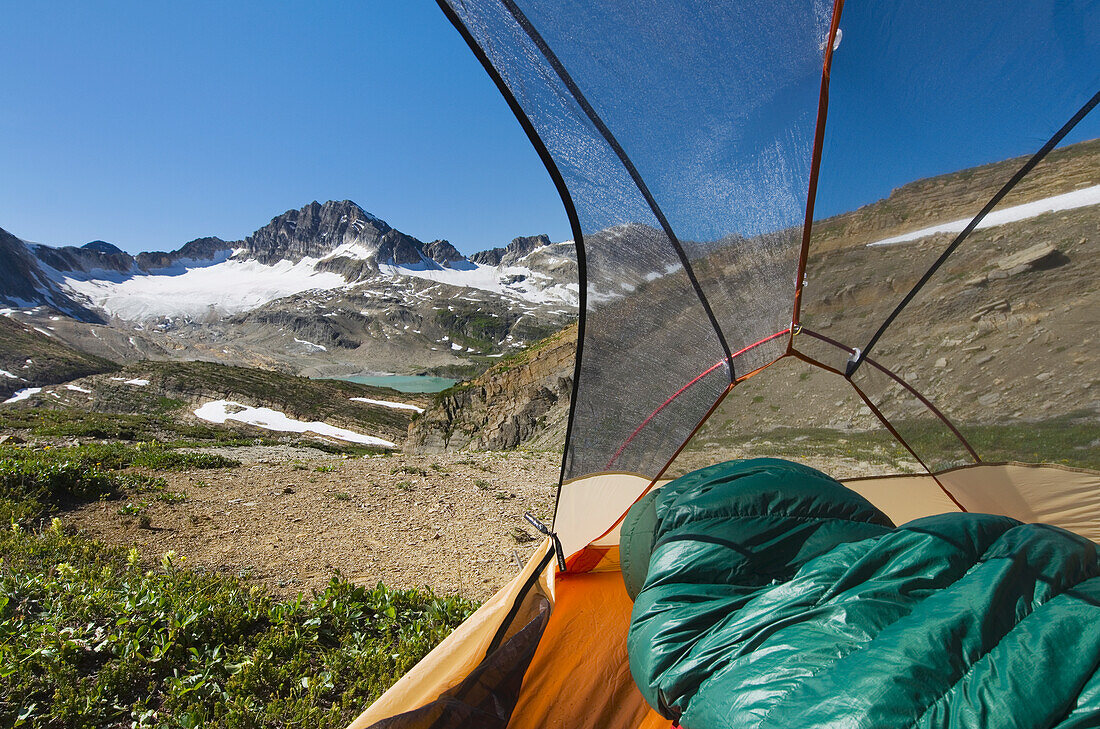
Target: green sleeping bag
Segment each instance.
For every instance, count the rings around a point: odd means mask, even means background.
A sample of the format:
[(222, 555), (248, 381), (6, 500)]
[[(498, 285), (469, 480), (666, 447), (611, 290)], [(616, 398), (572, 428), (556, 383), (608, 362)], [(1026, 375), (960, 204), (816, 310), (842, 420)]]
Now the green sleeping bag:
[(983, 514), (951, 514), (919, 519), (897, 528), (866, 500), (815, 469), (775, 459), (756, 459), (714, 465), (679, 478), (635, 505), (623, 525), (621, 547), (624, 578), (635, 602), (628, 640), (631, 672), (651, 706), (688, 729), (814, 727), (1056, 727), (1066, 729), (1100, 726), (1100, 558), (1094, 543), (1061, 529)]

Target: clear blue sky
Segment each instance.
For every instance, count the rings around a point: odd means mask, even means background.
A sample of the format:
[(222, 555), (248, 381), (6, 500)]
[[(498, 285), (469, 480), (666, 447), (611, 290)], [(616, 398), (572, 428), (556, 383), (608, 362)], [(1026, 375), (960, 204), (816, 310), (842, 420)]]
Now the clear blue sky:
[[(174, 248), (198, 236), (240, 239), (285, 210), (318, 200), (350, 198), (399, 229), (425, 240), (445, 237), (466, 253), (506, 243), (514, 236), (546, 232), (556, 241), (572, 237), (558, 197), (534, 151), (484, 71), (432, 0), (365, 0), (343, 3), (267, 2), (7, 3), (0, 36), (0, 227), (29, 240), (61, 246), (102, 238), (130, 251)], [(870, 4), (845, 10), (844, 39), (836, 56), (818, 214), (833, 214), (887, 195), (892, 187), (916, 178), (1034, 151), (1100, 83), (1096, 34), (1100, 4), (1062, 2), (1052, 14), (1027, 0), (979, 0), (997, 11), (967, 10), (955, 0), (931, 0), (887, 16)], [(1071, 140), (1100, 135), (1100, 113), (1094, 113)], [(1041, 44), (1055, 36), (1072, 57), (1046, 56)], [(1051, 78), (1079, 80), (1074, 93), (1051, 93)], [(938, 19), (936, 39), (924, 37), (930, 18)], [(916, 69), (911, 77), (898, 78), (898, 68)]]
[(350, 199), (404, 231), (425, 240), (445, 237), (466, 253), (506, 243), (515, 236), (546, 232), (556, 241), (571, 238), (566, 216), (544, 168), (494, 86), (434, 2), (427, 0), (374, 0), (344, 3), (234, 2), (5, 3), (0, 39), (0, 227), (28, 240), (57, 245), (104, 239), (130, 251), (170, 249), (201, 235), (240, 239), (284, 211), (315, 200)]

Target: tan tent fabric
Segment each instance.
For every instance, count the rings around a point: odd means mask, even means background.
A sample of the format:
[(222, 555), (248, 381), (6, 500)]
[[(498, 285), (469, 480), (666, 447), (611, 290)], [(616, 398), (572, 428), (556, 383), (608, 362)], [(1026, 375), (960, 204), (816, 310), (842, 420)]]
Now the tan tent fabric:
[[(569, 556), (601, 537), (650, 485), (651, 479), (636, 474), (618, 473), (602, 473), (566, 482), (561, 488), (555, 519), (557, 533), (565, 554)], [(617, 536), (612, 543), (618, 544)]]
[(845, 485), (867, 498), (898, 524), (928, 515), (961, 511), (939, 487), (936, 478), (968, 512), (1001, 514), (1029, 523), (1045, 523), (1069, 530), (1093, 541), (1100, 541), (1100, 473), (1058, 465), (1006, 464), (980, 464), (941, 472), (935, 475), (892, 476), (847, 480)]
[[(523, 586), (536, 571), (549, 546), (549, 540), (545, 540), (522, 570), (504, 587), (485, 603), (469, 618), (361, 714), (347, 729), (363, 729), (383, 719), (421, 707), (436, 699), (445, 691), (457, 685), (481, 662), (498, 628), (522, 591)], [(553, 578), (548, 568), (540, 579), (542, 589), (548, 592), (551, 588), (547, 581)]]
[(1076, 533), (1093, 541), (1100, 542), (1100, 473), (1051, 465), (1034, 465), (1011, 463), (960, 468), (939, 474), (939, 479), (969, 512), (998, 513), (1029, 523), (1047, 523)]
[(861, 495), (885, 513), (894, 523), (899, 525), (914, 519), (941, 513), (959, 512), (960, 510), (943, 491), (931, 475), (897, 476), (854, 479), (842, 482), (849, 488)]

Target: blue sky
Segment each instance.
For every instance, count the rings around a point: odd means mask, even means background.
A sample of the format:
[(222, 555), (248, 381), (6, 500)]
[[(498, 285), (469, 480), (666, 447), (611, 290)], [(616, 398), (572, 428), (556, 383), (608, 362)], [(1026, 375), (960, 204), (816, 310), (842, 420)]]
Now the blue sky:
[[(102, 238), (130, 251), (174, 248), (197, 236), (240, 239), (285, 210), (318, 200), (350, 198), (400, 229), (424, 240), (445, 237), (466, 253), (506, 243), (514, 236), (546, 232), (556, 241), (572, 236), (558, 197), (534, 151), (485, 73), (432, 0), (364, 0), (355, 3), (227, 2), (8, 3), (0, 36), (0, 226), (25, 239), (62, 246)], [(991, 13), (949, 0), (933, 0), (888, 16), (850, 3), (841, 24), (846, 34), (835, 59), (829, 127), (819, 193), (819, 217), (869, 202), (908, 180), (1034, 151), (1100, 83), (1095, 16), (1100, 4), (1060, 0), (1045, 12), (1029, 0), (973, 0)], [(1052, 30), (1075, 55), (1067, 60), (1041, 50)], [(1100, 114), (1094, 113), (1071, 140), (1100, 135)], [(1076, 78), (1079, 88), (1051, 95), (1049, 78)], [(947, 19), (936, 38), (925, 37), (930, 18)], [(1002, 87), (975, 79), (1005, 79)], [(915, 75), (898, 79), (899, 67)]]
[(228, 240), (244, 237), (279, 213), (315, 200), (350, 199), (402, 230), (425, 240), (445, 237), (466, 253), (506, 243), (514, 236), (546, 232), (559, 241), (570, 237), (567, 219), (544, 168), (485, 72), (432, 1), (371, 0), (357, 3), (223, 2), (7, 3), (0, 34), (0, 227), (26, 239), (57, 245), (104, 239), (130, 251), (174, 248), (196, 236), (217, 235)]

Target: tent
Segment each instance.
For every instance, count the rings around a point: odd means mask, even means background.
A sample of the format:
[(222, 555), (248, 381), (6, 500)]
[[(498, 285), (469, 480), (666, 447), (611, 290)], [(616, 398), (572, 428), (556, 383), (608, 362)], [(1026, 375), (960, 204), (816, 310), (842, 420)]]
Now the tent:
[(902, 451), (907, 467), (845, 480), (898, 523), (920, 516), (953, 511), (980, 511), (1045, 522), (1100, 541), (1096, 318), (1100, 180), (1100, 2), (1051, 1), (875, 3), (848, 0), (757, 3), (662, 2), (592, 3), (573, 0), (440, 0), (440, 5), (501, 92), (556, 184), (572, 227), (580, 275), (579, 343), (557, 506), (552, 529), (530, 563), (502, 590), (357, 719), (352, 727), (668, 727), (641, 699), (627, 669), (625, 638), (631, 608), (618, 567), (618, 524), (633, 501), (691, 464), (751, 446), (762, 456), (776, 443), (753, 439), (766, 393), (785, 393), (787, 401), (762, 410), (789, 426), (808, 425), (798, 436), (808, 445), (829, 428), (838, 442), (857, 438), (873, 425)]

